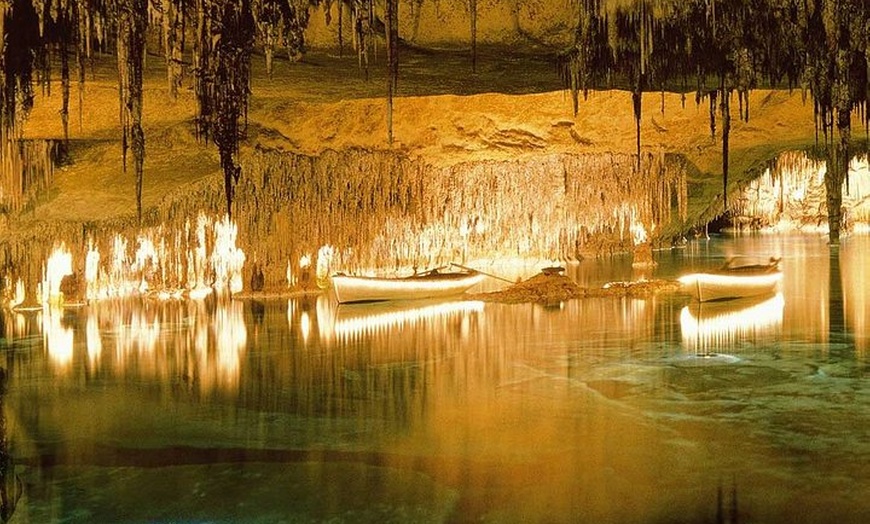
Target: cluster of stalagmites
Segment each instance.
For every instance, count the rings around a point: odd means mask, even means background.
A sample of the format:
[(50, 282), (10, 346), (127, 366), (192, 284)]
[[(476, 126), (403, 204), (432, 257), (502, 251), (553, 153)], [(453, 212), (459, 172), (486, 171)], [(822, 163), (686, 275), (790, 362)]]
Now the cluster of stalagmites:
[[(493, 261), (508, 259), (575, 259), (631, 250), (635, 243), (633, 228), (651, 232), (685, 217), (685, 167), (678, 157), (648, 155), (643, 172), (637, 173), (632, 155), (548, 155), (530, 160), (473, 162), (437, 167), (393, 153), (356, 150), (311, 157), (273, 151), (258, 151), (241, 163), (249, 176), (237, 187), (235, 220), (257, 242), (243, 247), (251, 258), (267, 268), (315, 255), (323, 245), (333, 246), (332, 267), (347, 271), (436, 267), (450, 262)], [(266, 281), (275, 281), (267, 272)]]
[[(248, 174), (237, 187), (233, 224), (239, 229), (233, 244), (245, 254), (244, 285), (249, 289), (286, 290), (288, 285), (314, 284), (315, 276), (340, 270), (350, 272), (393, 271), (440, 266), (452, 262), (495, 262), (507, 260), (572, 260), (632, 250), (641, 234), (646, 242), (654, 240), (654, 232), (685, 217), (686, 186), (684, 162), (678, 157), (648, 155), (639, 174), (632, 155), (554, 154), (526, 160), (461, 163), (444, 168), (388, 151), (328, 151), (316, 157), (260, 149), (243, 158), (242, 165)], [(124, 259), (122, 255), (107, 256), (122, 249), (132, 263), (144, 241), (157, 253), (147, 275), (131, 277), (150, 279), (149, 286), (189, 287), (192, 260), (206, 259), (220, 244), (216, 237), (223, 195), (219, 180), (207, 179), (198, 186), (169, 197), (146, 219), (155, 226), (140, 226), (134, 221), (57, 227), (43, 236), (65, 244), (73, 254), (74, 274), (82, 271), (87, 252), (96, 248), (104, 261)], [(7, 245), (5, 266), (24, 278), (23, 266), (43, 264), (48, 250), (28, 250), (30, 238)], [(210, 215), (204, 227), (195, 218), (205, 207)], [(125, 237), (125, 247), (119, 249), (117, 236)], [(190, 258), (190, 252), (205, 251), (206, 255)], [(31, 270), (31, 281), (41, 271)]]
[(7, 214), (19, 212), (33, 202), (41, 192), (49, 187), (52, 182), (55, 167), (61, 160), (64, 154), (62, 143), (57, 140), (10, 140), (0, 141), (0, 213)]
[[(826, 204), (827, 193), (825, 183), (827, 168), (826, 162), (812, 157), (804, 152), (794, 151), (782, 154), (757, 178), (747, 183), (746, 187), (738, 191), (729, 208), (728, 213), (735, 228), (742, 230), (759, 230), (768, 229), (810, 231), (825, 231), (829, 225)], [(867, 156), (858, 156), (851, 160), (847, 178), (843, 181), (842, 196), (842, 228), (849, 233), (858, 228), (866, 229), (870, 222), (870, 173)]]

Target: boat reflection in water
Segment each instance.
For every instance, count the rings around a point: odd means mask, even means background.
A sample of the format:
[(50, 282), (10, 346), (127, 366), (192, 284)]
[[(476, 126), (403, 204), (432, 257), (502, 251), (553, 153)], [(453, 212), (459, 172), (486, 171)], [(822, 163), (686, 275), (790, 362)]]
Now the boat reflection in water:
[(397, 329), (412, 328), (424, 323), (431, 324), (465, 317), (469, 314), (482, 313), (484, 306), (483, 301), (426, 301), (412, 300), (350, 304), (342, 304), (331, 310), (321, 309), (319, 315), (322, 339), (329, 340), (332, 336), (344, 341), (356, 338), (384, 333)]
[(777, 333), (782, 328), (783, 314), (785, 303), (782, 293), (718, 302), (693, 302), (682, 309), (680, 315), (680, 323), (683, 345), (700, 356), (711, 356), (722, 350), (732, 350), (745, 343), (757, 342), (760, 338)]

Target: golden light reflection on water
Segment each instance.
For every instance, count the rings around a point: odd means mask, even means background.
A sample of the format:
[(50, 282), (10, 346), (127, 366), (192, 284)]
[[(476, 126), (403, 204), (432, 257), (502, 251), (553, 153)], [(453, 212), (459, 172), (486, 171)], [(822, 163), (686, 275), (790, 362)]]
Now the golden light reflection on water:
[(761, 337), (775, 335), (781, 330), (785, 301), (781, 292), (772, 296), (704, 303), (694, 302), (684, 307), (680, 313), (680, 322), (683, 344), (688, 350), (703, 353), (714, 351), (731, 350), (744, 343), (757, 341)]
[(63, 323), (63, 309), (56, 307), (48, 307), (43, 309), (42, 313), (43, 323), (43, 331), (45, 339), (45, 346), (52, 362), (58, 369), (63, 370), (67, 368), (71, 365), (73, 358), (74, 341), (73, 330)]
[[(284, 460), (312, 464), (307, 475), (290, 479), (315, 491), (329, 489), (326, 470), (342, 476), (342, 464), (368, 460), (386, 473), (416, 471), (462, 495), (456, 512), (469, 520), (631, 522), (641, 513), (651, 521), (716, 521), (717, 491), (723, 478), (739, 486), (741, 508), (784, 508), (763, 498), (776, 490), (804, 486), (806, 470), (789, 459), (803, 452), (803, 430), (811, 451), (841, 466), (840, 457), (852, 451), (817, 451), (818, 434), (831, 441), (839, 437), (824, 424), (856, 416), (837, 412), (826, 399), (855, 394), (843, 368), (829, 369), (833, 378), (810, 374), (812, 365), (832, 367), (780, 342), (787, 338), (826, 342), (835, 315), (823, 313), (841, 296), (848, 330), (865, 337), (865, 270), (860, 266), (866, 244), (844, 243), (835, 285), (827, 272), (829, 252), (770, 242), (763, 249), (785, 253), (783, 294), (756, 301), (734, 301), (695, 311), (680, 297), (629, 298), (605, 297), (570, 301), (552, 306), (481, 303), (476, 301), (338, 306), (325, 295), (270, 301), (131, 302), (70, 309), (53, 321), (38, 311), (39, 329), (57, 331), (45, 338), (53, 381), (38, 383), (42, 412), (30, 422), (62, 442), (84, 439), (70, 410), (95, 427), (86, 438), (135, 448), (145, 435), (154, 449), (184, 447), (238, 448), (247, 461), (263, 448), (269, 460), (290, 449)], [(689, 351), (740, 347), (744, 342), (758, 345), (745, 362), (687, 368), (671, 357)], [(87, 367), (102, 380), (85, 395), (72, 394), (87, 384), (78, 368)], [(261, 488), (264, 482), (245, 476), (245, 487)], [(111, 414), (122, 412), (116, 426), (103, 421)], [(239, 478), (228, 475), (227, 484), (238, 490)], [(15, 323), (14, 330), (24, 337), (27, 325)], [(739, 465), (744, 456), (753, 458), (751, 468)], [(23, 371), (17, 378), (24, 387), (29, 377)], [(358, 486), (350, 476), (341, 479), (351, 487)], [(15, 409), (27, 412), (26, 397)], [(129, 433), (117, 437), (119, 425)]]
[(57, 376), (70, 375), (77, 366), (110, 376), (174, 382), (184, 381), (200, 392), (231, 393), (238, 390), (241, 364), (247, 349), (247, 327), (244, 317), (244, 303), (237, 301), (219, 301), (212, 303), (197, 301), (178, 302), (125, 301), (121, 302), (103, 302), (73, 309), (53, 307), (26, 313), (16, 313), (11, 336), (24, 339), (35, 330), (29, 321), (36, 319), (43, 337), (45, 350)]
[[(405, 328), (413, 328), (424, 323), (433, 323), (440, 320), (447, 320), (452, 316), (465, 318), (465, 313), (479, 313), (483, 311), (483, 301), (463, 301), (431, 303), (427, 304), (413, 301), (403, 303), (361, 304), (341, 305), (335, 308), (331, 315), (327, 312), (328, 317), (317, 324), (322, 327), (321, 338), (329, 340), (333, 335), (342, 341)], [(467, 322), (462, 322), (465, 327), (459, 329), (467, 332)]]
[(870, 344), (870, 328), (867, 323), (870, 318), (870, 273), (867, 266), (866, 255), (870, 250), (870, 236), (862, 234), (854, 234), (844, 237), (839, 246), (827, 247), (826, 237), (807, 237), (800, 241), (789, 240), (789, 237), (773, 237), (772, 241), (778, 246), (776, 250), (785, 255), (783, 259), (783, 280), (781, 288), (791, 299), (786, 301), (782, 322), (787, 326), (797, 326), (811, 337), (812, 342), (826, 344), (830, 342), (832, 332), (839, 333), (842, 329), (854, 342), (856, 350), (864, 352)]
[(839, 254), (846, 328), (854, 335), (856, 349), (863, 354), (870, 346), (870, 265), (866, 260), (867, 254), (870, 250), (870, 239), (866, 236), (854, 236), (849, 238), (844, 242)]
[[(455, 352), (464, 344), (484, 343), (497, 362), (503, 345), (521, 352), (530, 333), (546, 341), (550, 332), (562, 334), (567, 330), (601, 338), (601, 347), (609, 347), (614, 337), (641, 338), (668, 326), (667, 318), (655, 299), (637, 299), (568, 301), (556, 307), (531, 306), (522, 323), (502, 320), (504, 308), (473, 301), (369, 304), (336, 306), (326, 294), (317, 297), (287, 300), (286, 319), (290, 347), (343, 348), (349, 344), (377, 349), (377, 358), (405, 360)], [(110, 302), (74, 309), (48, 308), (28, 315), (14, 314), (4, 326), (13, 339), (32, 328), (32, 317), (37, 321), (53, 366), (60, 372), (78, 362), (80, 350), (91, 366), (120, 374), (137, 373), (147, 377), (188, 376), (202, 390), (237, 390), (244, 379), (242, 366), (249, 343), (245, 301), (174, 302), (139, 301)], [(854, 336), (857, 351), (867, 350), (870, 282), (865, 265), (861, 261), (869, 240), (850, 236), (839, 253), (839, 259), (819, 255), (810, 244), (773, 241), (773, 251), (786, 253), (783, 290), (796, 298), (787, 302), (781, 293), (762, 301), (729, 301), (724, 304), (681, 306), (678, 317), (682, 347), (693, 352), (716, 351), (780, 334), (784, 325), (798, 326), (816, 342), (827, 342), (835, 315), (831, 299), (841, 292), (846, 329)], [(817, 277), (831, 271), (830, 264), (838, 260), (839, 272), (832, 277), (840, 288), (832, 295), (832, 279)], [(418, 333), (412, 352), (396, 333)], [(811, 260), (799, 265), (794, 260)]]
[(87, 341), (86, 345), (88, 357), (91, 365), (94, 366), (98, 366), (103, 349), (102, 339), (100, 335), (100, 327), (96, 315), (87, 315), (86, 339)]
[(198, 346), (197, 351), (201, 358), (206, 357), (201, 363), (201, 369), (209, 371), (201, 379), (204, 387), (211, 386), (216, 389), (237, 390), (239, 384), (240, 362), (245, 352), (247, 344), (247, 330), (243, 316), (243, 303), (236, 301), (232, 301), (215, 309), (212, 322), (211, 331), (214, 337), (214, 344), (215, 358), (212, 362), (207, 352)]

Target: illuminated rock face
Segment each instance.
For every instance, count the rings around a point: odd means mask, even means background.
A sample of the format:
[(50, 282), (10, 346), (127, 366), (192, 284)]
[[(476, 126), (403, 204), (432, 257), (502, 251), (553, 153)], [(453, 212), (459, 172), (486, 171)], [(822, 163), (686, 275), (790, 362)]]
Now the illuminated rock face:
[(260, 151), (242, 162), (246, 178), (236, 191), (237, 219), (243, 250), (265, 268), (267, 281), (275, 282), (286, 262), (316, 255), (322, 246), (332, 246), (331, 271), (361, 271), (435, 267), (453, 262), (574, 259), (630, 250), (639, 229), (651, 237), (665, 225), (680, 220), (685, 211), (685, 168), (679, 156), (645, 156), (641, 173), (636, 172), (636, 159), (631, 155), (593, 155), (551, 154), (521, 160), (469, 162), (437, 167), (393, 153), (357, 150), (338, 153), (329, 151), (318, 157)]
[(60, 142), (55, 140), (34, 139), (36, 140), (0, 140), (0, 209), (15, 212), (19, 211), (27, 205), (41, 191), (49, 187), (51, 183), (56, 165), (63, 154)]
[[(83, 284), (83, 300), (146, 294), (167, 298), (249, 290), (256, 267), (263, 272), (262, 290), (315, 289), (318, 280), (333, 272), (388, 273), (435, 267), (454, 262), (475, 265), (516, 261), (560, 261), (632, 251), (668, 239), (661, 232), (684, 224), (687, 181), (683, 158), (675, 155), (645, 155), (640, 173), (631, 154), (584, 154), (550, 153), (513, 160), (476, 161), (437, 166), (396, 152), (355, 149), (312, 156), (260, 149), (243, 157), (244, 178), (238, 187), (233, 222), (221, 215), (223, 196), (220, 181), (208, 179), (184, 195), (166, 200), (149, 218), (150, 226), (140, 227), (133, 222), (78, 225), (56, 224), (40, 233), (51, 242), (43, 246), (6, 245), (3, 286), (11, 303), (22, 301), (21, 285), (32, 295), (51, 301), (63, 277), (74, 274)], [(732, 212), (739, 224), (807, 230), (825, 226), (823, 166), (795, 152), (780, 156), (775, 168), (752, 183), (733, 200)], [(854, 160), (845, 199), (851, 228), (869, 222), (867, 160)], [(52, 261), (63, 255), (62, 272)]]
[[(788, 152), (780, 156), (773, 167), (766, 170), (763, 175), (750, 183), (734, 200), (731, 210), (735, 226), (740, 229), (771, 229), (783, 231), (827, 232), (828, 228), (825, 181), (826, 162), (810, 159), (802, 152)], [(867, 157), (855, 157), (850, 164), (849, 174), (843, 185), (843, 200), (845, 232), (870, 230), (870, 170)]]
[[(62, 242), (71, 261), (64, 274), (82, 275), (88, 299), (179, 291), (197, 294), (207, 290), (238, 292), (248, 287), (256, 267), (262, 269), (264, 291), (285, 291), (290, 287), (313, 287), (312, 272), (320, 279), (335, 271), (381, 273), (442, 266), (452, 262), (474, 264), (521, 261), (566, 260), (630, 251), (639, 238), (645, 241), (657, 238), (657, 232), (685, 216), (685, 166), (680, 156), (646, 155), (641, 172), (632, 154), (550, 154), (509, 161), (482, 161), (437, 166), (393, 152), (359, 150), (328, 152), (316, 157), (260, 149), (242, 159), (246, 176), (238, 186), (232, 223), (219, 212), (223, 198), (221, 185), (210, 180), (178, 200), (168, 200), (148, 219), (154, 226), (140, 227), (133, 223), (59, 227), (46, 232), (56, 244)], [(26, 265), (42, 264), (53, 255), (45, 247), (24, 258), (25, 250), (8, 250), (6, 286), (10, 295), (18, 279), (28, 280)], [(26, 285), (29, 293), (38, 283), (32, 275)], [(48, 276), (40, 281), (52, 283), (65, 275)]]

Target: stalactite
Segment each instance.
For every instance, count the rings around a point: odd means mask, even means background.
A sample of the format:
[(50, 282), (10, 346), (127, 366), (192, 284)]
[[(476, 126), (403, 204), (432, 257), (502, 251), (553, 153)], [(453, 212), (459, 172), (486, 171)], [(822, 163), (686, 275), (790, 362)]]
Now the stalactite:
[(267, 74), (271, 76), (273, 72), (273, 62), (274, 52), (280, 38), (281, 20), (281, 12), (279, 2), (271, 0), (256, 0), (252, 2), (252, 12), (255, 20), (262, 45), (265, 58), (266, 68)]
[(641, 132), (642, 110), (643, 83), (644, 79), (642, 72), (638, 78), (635, 88), (632, 93), (633, 108), (636, 130), (636, 145), (637, 171), (640, 172), (641, 168)]
[(387, 97), (388, 129), (388, 144), (393, 145), (393, 103), (398, 77), (399, 56), (398, 53), (398, 0), (386, 0), (386, 9), (385, 16), (386, 20), (387, 54)]
[(660, 111), (663, 116), (665, 113), (665, 88), (663, 84), (661, 87), (661, 98)]
[(61, 116), (64, 138), (65, 143), (69, 141), (69, 109), (70, 87), (70, 76), (69, 59), (66, 41), (62, 41), (60, 49), (61, 61), (62, 102), (61, 112)]
[(725, 80), (723, 78), (723, 85), (721, 89), (721, 98), (720, 107), (722, 122), (722, 159), (723, 181), (723, 212), (728, 209), (727, 199), (728, 193), (729, 157), (729, 149), (731, 122), (730, 107), (731, 92), (728, 87), (724, 85)]
[(606, 74), (606, 67), (601, 67), (608, 63), (612, 53), (602, 51), (602, 38), (606, 38), (606, 21), (599, 16), (600, 6), (599, 0), (579, 0), (579, 22), (577, 26), (574, 45), (559, 57), (559, 69), (564, 82), (571, 92), (575, 116), (579, 108), (579, 94), (582, 90), (585, 97), (602, 75)]
[(210, 135), (210, 126), (208, 125), (212, 118), (213, 108), (213, 95), (211, 91), (213, 83), (208, 81), (208, 75), (211, 68), (210, 63), (212, 52), (212, 29), (211, 0), (194, 0), (196, 24), (193, 48), (193, 61), (195, 66), (194, 87), (197, 102), (196, 125), (197, 136), (208, 139)]
[(337, 4), (338, 15), (337, 30), (337, 36), (339, 51), (339, 58), (343, 57), (344, 51), (344, 30), (343, 25), (344, 1), (340, 0)]
[(373, 0), (352, 0), (352, 11), (354, 22), (354, 41), (357, 51), (359, 68), (364, 71), (365, 79), (368, 80), (369, 76), (369, 69), (370, 55), (373, 54), (374, 38), (374, 4)]
[(164, 58), (166, 63), (167, 83), (170, 98), (174, 101), (178, 96), (178, 92), (182, 84), (183, 66), (183, 50), (184, 4), (183, 0), (160, 0), (162, 8), (161, 19), (163, 36)]
[(478, 0), (469, 0), (470, 22), (471, 43), (472, 61), (472, 72), (477, 73), (477, 31), (478, 9)]
[(717, 104), (716, 104), (718, 92), (714, 90), (708, 93), (709, 103), (709, 116), (710, 122), (711, 138), (715, 138), (716, 134), (716, 114)]
[(637, 170), (639, 174), (641, 170), (641, 138), (642, 104), (643, 92), (646, 87), (647, 67), (647, 62), (649, 58), (647, 42), (647, 21), (646, 2), (641, 0), (640, 7), (639, 28), (638, 32), (639, 42), (638, 66), (636, 72), (636, 81), (632, 95), (634, 116), (636, 128), (636, 142)]
[[(234, 189), (240, 178), (241, 168), (237, 165), (235, 157), (238, 150), (241, 132), (240, 120), (247, 110), (250, 70), (250, 57), (254, 41), (255, 25), (249, 0), (238, 2), (231, 0), (201, 0), (205, 19), (200, 35), (200, 68), (197, 73), (200, 86), (197, 93), (200, 108), (203, 112), (199, 115), (199, 120), (206, 130), (206, 134), (218, 147), (224, 177), (227, 214), (231, 216)], [(205, 26), (211, 26), (210, 34), (205, 33)]]
[[(805, 90), (812, 94), (818, 126), (827, 144), (838, 119), (837, 109), (849, 98), (851, 109), (867, 98), (868, 57), (866, 49), (868, 5), (860, 0), (802, 2), (789, 0), (731, 4), (710, 0), (653, 4), (646, 1), (608, 4), (604, 18), (591, 1), (575, 0), (579, 8), (574, 44), (560, 56), (560, 69), (564, 85), (571, 92), (574, 112), (578, 111), (578, 92), (608, 85), (597, 75), (607, 70), (607, 77), (631, 83), (635, 103), (644, 92), (634, 86), (638, 67), (653, 81), (665, 86), (694, 73), (697, 79), (696, 100), (699, 104), (708, 96), (711, 136), (716, 138), (716, 114), (730, 105), (720, 87), (709, 89), (706, 84), (710, 78), (728, 78), (728, 93), (738, 92), (739, 119), (747, 122), (750, 114), (750, 93), (760, 77), (773, 86), (785, 78), (790, 88), (800, 80)], [(595, 33), (598, 27), (605, 27), (605, 39)], [(728, 145), (723, 142), (723, 156), (727, 156)], [(848, 69), (849, 75), (837, 74)], [(723, 157), (723, 169), (728, 165)]]
[(55, 168), (62, 156), (62, 148), (55, 140), (27, 140), (16, 138), (3, 141), (0, 153), (0, 182), (0, 209), (7, 211), (19, 211), (32, 204), (41, 192), (49, 187), (53, 180)]
[[(635, 219), (659, 229), (685, 215), (685, 167), (679, 159), (665, 155), (645, 155), (642, 172), (637, 173), (634, 155), (550, 155), (525, 161), (472, 162), (437, 168), (388, 151), (328, 151), (317, 158), (263, 150), (243, 159), (246, 176), (237, 193), (235, 217), (248, 238), (257, 240), (251, 247), (264, 264), (267, 281), (276, 279), (274, 272), (282, 260), (296, 260), (326, 244), (336, 246), (342, 270), (439, 265), (460, 258), (540, 257), (567, 258), (607, 253), (617, 245), (630, 246), (628, 226)], [(557, 205), (541, 207), (537, 203), (546, 198)]]
[(310, 0), (290, 0), (280, 3), (283, 28), (282, 42), (287, 51), (289, 61), (298, 61), (303, 55), (305, 51), (305, 47), (304, 32), (308, 24), (309, 18), (308, 6), (311, 4)]
[[(0, 39), (0, 148), (6, 149), (13, 126), (16, 105), (15, 96), (10, 97), (10, 94), (14, 95), (14, 90), (10, 93), (9, 74), (6, 57), (7, 49), (6, 38)], [(6, 35), (5, 25), (6, 19), (11, 10), (11, 4), (6, 0), (0, 0), (0, 35)], [(0, 160), (5, 161), (5, 157), (0, 154)], [(2, 183), (8, 183), (5, 176)]]
[[(632, 87), (638, 137), (635, 170), (641, 178), (652, 169), (640, 149), (641, 100), (647, 85), (664, 88), (696, 74), (698, 100), (710, 96), (711, 135), (716, 136), (717, 101), (722, 120), (724, 186), (727, 190), (730, 123), (730, 94), (737, 90), (740, 118), (748, 119), (750, 92), (758, 78), (775, 87), (784, 76), (791, 86), (799, 82), (811, 96), (819, 128), (832, 148), (832, 158), (848, 158), (852, 110), (858, 110), (866, 127), (869, 121), (866, 109), (870, 60), (867, 51), (867, 3), (861, 0), (759, 1), (736, 6), (712, 0), (680, 2), (609, 2), (576, 0), (580, 8), (575, 43), (560, 59), (560, 74), (572, 94), (576, 115), (579, 92), (615, 85)], [(69, 53), (75, 50), (79, 68), (80, 125), (85, 61), (93, 47), (118, 46), (119, 109), (125, 162), (130, 147), (135, 163), (140, 218), (144, 145), (141, 84), (144, 33), (148, 21), (146, 0), (60, 0), (0, 0), (2, 45), (0, 56), (0, 116), (4, 178), (25, 163), (16, 125), (26, 117), (34, 87), (50, 88), (52, 56), (60, 67), (64, 132), (68, 136)], [(309, 0), (253, 0), (254, 6), (240, 0), (197, 0), (194, 10), (185, 11), (185, 0), (163, 0), (167, 70), (180, 65), (185, 18), (195, 21), (194, 67), (196, 71), (197, 117), (198, 131), (218, 144), (224, 173), (226, 208), (231, 211), (235, 184), (240, 184), (238, 160), (239, 121), (247, 108), (248, 69), (257, 26), (245, 21), (260, 7), (276, 7), (281, 41), (292, 60), (305, 50), (301, 32), (307, 23)], [(372, 0), (348, 0), (356, 26), (353, 32), (362, 65), (368, 67), (380, 29)], [(727, 89), (712, 90), (704, 85), (710, 78), (728, 78)], [(26, 206), (28, 198), (4, 194), (4, 201)], [(476, 24), (477, 0), (469, 0), (472, 24)], [(529, 227), (541, 227), (541, 216), (526, 217)], [(271, 49), (261, 28), (256, 44)], [(178, 46), (169, 43), (174, 24), (176, 28)], [(533, 183), (541, 178), (517, 174), (524, 181)], [(2, 188), (13, 188), (13, 181), (3, 179)], [(170, 92), (176, 76), (168, 70)], [(481, 222), (468, 218), (466, 229)], [(375, 168), (393, 168), (392, 164), (382, 163)], [(619, 231), (621, 226), (608, 223), (608, 228)], [(335, 181), (319, 180), (324, 188)], [(842, 161), (832, 171), (843, 171)], [(178, 18), (171, 24), (173, 8)], [(623, 220), (631, 213), (619, 211)], [(406, 198), (398, 189), (395, 198)], [(399, 176), (414, 177), (406, 170)]]
[(137, 216), (140, 221), (142, 217), (142, 194), (144, 178), (145, 139), (142, 122), (143, 74), (145, 55), (146, 32), (148, 17), (148, 0), (121, 0), (117, 5), (117, 42), (119, 76), (120, 110), (123, 133), (124, 160), (128, 145), (132, 151), (136, 184)]
[[(81, 11), (77, 14), (80, 20), (78, 30), (79, 41), (76, 47), (77, 80), (78, 110), (79, 131), (83, 128), (84, 118), (84, 107), (85, 63), (88, 51), (87, 48), (88, 44), (81, 41), (83, 33), (89, 34), (87, 26)], [(82, 9), (80, 4), (78, 4), (80, 10)]]

